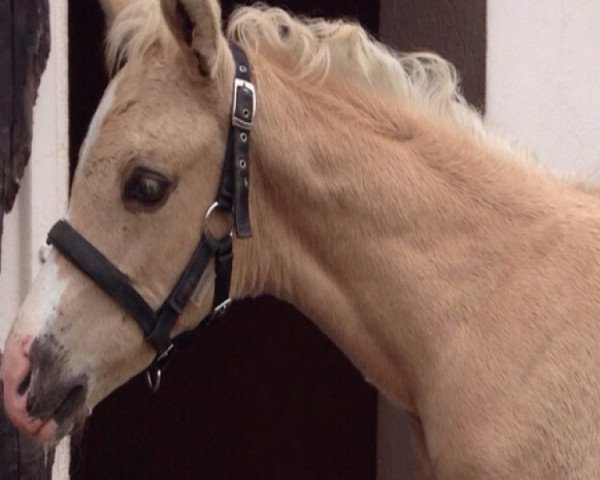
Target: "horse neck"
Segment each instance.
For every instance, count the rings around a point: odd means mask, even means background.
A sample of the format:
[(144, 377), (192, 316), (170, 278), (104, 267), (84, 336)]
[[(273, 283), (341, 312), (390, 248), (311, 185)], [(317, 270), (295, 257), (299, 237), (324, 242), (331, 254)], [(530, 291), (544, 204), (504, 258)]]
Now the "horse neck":
[(564, 191), (554, 179), (494, 152), (456, 129), (407, 106), (332, 84), (320, 86), (302, 85), (282, 72), (272, 72), (257, 66), (260, 108), (253, 139), (251, 204), (256, 239), (249, 243), (240, 242), (241, 256), (237, 266), (236, 290), (239, 295), (268, 293), (292, 303), (314, 321), (340, 347), (371, 382), (410, 409), (427, 383), (465, 322), (470, 321), (526, 247), (532, 227), (556, 212)]

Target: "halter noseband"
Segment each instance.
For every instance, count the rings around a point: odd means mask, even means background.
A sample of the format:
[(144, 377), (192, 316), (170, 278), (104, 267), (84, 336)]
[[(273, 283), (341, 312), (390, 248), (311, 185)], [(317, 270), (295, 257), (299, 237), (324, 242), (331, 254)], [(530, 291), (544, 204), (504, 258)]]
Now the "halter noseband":
[(172, 329), (194, 292), (212, 257), (215, 259), (215, 284), (212, 310), (199, 324), (208, 328), (232, 303), (229, 295), (233, 260), (232, 241), (233, 232), (218, 239), (207, 228), (208, 220), (216, 210), (232, 213), (234, 232), (240, 238), (247, 238), (252, 236), (249, 214), (248, 198), (249, 192), (249, 151), (250, 135), (256, 110), (256, 95), (254, 86), (251, 81), (249, 61), (245, 53), (238, 45), (230, 44), (235, 62), (235, 70), (231, 122), (223, 167), (215, 201), (206, 214), (204, 229), (200, 241), (175, 285), (158, 311), (154, 311), (130, 283), (129, 278), (114, 265), (65, 220), (59, 220), (48, 233), (48, 243), (54, 246), (72, 263), (78, 267), (134, 318), (144, 332), (145, 338), (156, 350), (157, 355), (147, 374), (149, 385), (156, 392), (160, 386), (161, 372), (173, 352), (189, 340), (192, 332), (187, 332), (171, 340)]

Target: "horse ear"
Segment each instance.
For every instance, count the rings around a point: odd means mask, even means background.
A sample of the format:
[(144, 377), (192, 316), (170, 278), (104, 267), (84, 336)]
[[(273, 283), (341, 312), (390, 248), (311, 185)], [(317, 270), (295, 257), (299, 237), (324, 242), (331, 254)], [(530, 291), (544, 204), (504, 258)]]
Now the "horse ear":
[(221, 9), (219, 3), (215, 0), (161, 0), (162, 8), (166, 21), (185, 54), (193, 64), (195, 70), (205, 77), (214, 80), (222, 67), (233, 60), (221, 27)]
[(132, 0), (100, 0), (101, 7), (104, 11), (106, 20), (109, 26), (118, 15)]

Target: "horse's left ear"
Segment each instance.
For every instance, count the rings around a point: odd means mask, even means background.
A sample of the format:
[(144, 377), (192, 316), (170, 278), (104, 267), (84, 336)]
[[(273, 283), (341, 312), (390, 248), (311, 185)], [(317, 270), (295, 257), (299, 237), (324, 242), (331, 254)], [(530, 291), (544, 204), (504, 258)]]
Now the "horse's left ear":
[(193, 63), (194, 69), (206, 78), (215, 79), (218, 75), (221, 69), (232, 63), (232, 57), (221, 26), (221, 8), (217, 0), (161, 0), (162, 10), (168, 25), (183, 50), (189, 61)]

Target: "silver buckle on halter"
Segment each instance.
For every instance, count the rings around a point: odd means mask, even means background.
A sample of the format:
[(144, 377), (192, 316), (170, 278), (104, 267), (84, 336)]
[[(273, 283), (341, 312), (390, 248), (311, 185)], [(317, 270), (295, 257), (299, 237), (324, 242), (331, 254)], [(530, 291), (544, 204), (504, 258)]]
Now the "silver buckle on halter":
[(157, 357), (156, 361), (155, 361), (157, 365), (159, 365), (167, 359), (170, 355), (174, 349), (174, 345), (172, 342), (167, 348), (161, 355)]
[(216, 307), (213, 311), (213, 317), (217, 317), (223, 315), (228, 310), (232, 303), (232, 299), (229, 298), (223, 302)]
[[(232, 109), (232, 123), (234, 126), (248, 131), (252, 129), (253, 125), (253, 120), (256, 113), (256, 94), (254, 85), (252, 83), (242, 79), (236, 78), (234, 82), (233, 104)], [(241, 117), (238, 113), (238, 97), (240, 93), (240, 89), (248, 90), (252, 96), (252, 112), (243, 111), (241, 113)]]
[(146, 375), (147, 383), (150, 389), (153, 393), (157, 393), (159, 391), (161, 383), (161, 379), (162, 373), (160, 369), (156, 369), (153, 373), (150, 370), (146, 371)]
[(152, 366), (146, 371), (146, 375), (147, 383), (149, 387), (153, 393), (157, 393), (159, 390), (161, 385), (162, 369), (166, 364), (165, 360), (166, 361), (175, 348), (172, 342), (167, 349), (159, 356), (155, 360)]

